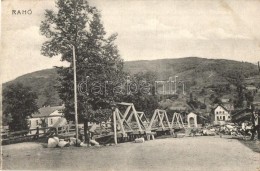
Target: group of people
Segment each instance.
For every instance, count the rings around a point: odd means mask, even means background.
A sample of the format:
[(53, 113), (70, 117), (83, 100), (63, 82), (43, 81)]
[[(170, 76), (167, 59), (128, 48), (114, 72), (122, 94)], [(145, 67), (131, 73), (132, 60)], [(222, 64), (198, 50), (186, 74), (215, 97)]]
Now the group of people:
[[(260, 111), (253, 110), (252, 112), (251, 121), (244, 121), (241, 125), (241, 132), (245, 135), (249, 135), (251, 136), (251, 140), (254, 140), (255, 136), (258, 132), (259, 135), (259, 119)], [(259, 140), (259, 136), (258, 134), (258, 138)]]

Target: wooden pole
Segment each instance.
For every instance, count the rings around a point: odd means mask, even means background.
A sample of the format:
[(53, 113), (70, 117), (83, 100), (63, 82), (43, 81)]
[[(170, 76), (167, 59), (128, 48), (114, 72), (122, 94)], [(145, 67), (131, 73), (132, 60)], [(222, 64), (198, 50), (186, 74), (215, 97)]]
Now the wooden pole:
[(39, 127), (37, 127), (36, 136), (37, 141), (39, 138)]
[(114, 141), (116, 145), (117, 143), (117, 133), (116, 120), (116, 114), (114, 109), (113, 114), (113, 120), (114, 134)]
[(74, 75), (74, 100), (75, 114), (75, 118), (76, 134), (76, 145), (79, 145), (77, 144), (78, 138), (78, 120), (77, 105), (77, 86), (76, 71), (76, 58), (75, 51), (75, 47), (76, 46), (72, 45), (73, 49), (73, 59)]

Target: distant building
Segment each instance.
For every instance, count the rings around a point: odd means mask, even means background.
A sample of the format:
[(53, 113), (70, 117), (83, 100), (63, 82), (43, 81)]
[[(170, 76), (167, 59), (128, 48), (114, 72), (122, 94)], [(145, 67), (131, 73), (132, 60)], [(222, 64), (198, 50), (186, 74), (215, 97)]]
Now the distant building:
[(46, 107), (40, 108), (38, 113), (36, 113), (32, 114), (32, 117), (28, 119), (29, 121), (30, 129), (34, 129), (38, 127), (52, 127), (59, 119), (63, 117), (63, 114), (64, 106), (55, 106), (51, 107), (50, 106)]
[(229, 111), (223, 106), (222, 105), (218, 105), (218, 106), (214, 108), (214, 122), (217, 123), (222, 123), (228, 121), (232, 120), (231, 119), (231, 116)]

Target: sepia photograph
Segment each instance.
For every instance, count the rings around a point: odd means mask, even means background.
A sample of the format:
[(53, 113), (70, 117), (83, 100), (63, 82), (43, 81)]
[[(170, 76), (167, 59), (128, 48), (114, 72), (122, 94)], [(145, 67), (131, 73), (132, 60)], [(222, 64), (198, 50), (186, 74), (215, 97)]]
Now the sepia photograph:
[(1, 155), (0, 170), (79, 170), (102, 171), (173, 171), (260, 171), (260, 46), (260, 0), (255, 0), (1, 0), (1, 28), (0, 87)]

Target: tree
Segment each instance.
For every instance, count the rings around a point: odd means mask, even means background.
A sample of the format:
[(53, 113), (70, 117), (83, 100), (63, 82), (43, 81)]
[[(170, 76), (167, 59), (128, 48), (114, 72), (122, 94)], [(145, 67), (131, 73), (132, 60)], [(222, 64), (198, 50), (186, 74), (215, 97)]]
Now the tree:
[(158, 108), (159, 104), (158, 103), (158, 99), (155, 93), (155, 83), (157, 76), (154, 72), (140, 72), (136, 74), (135, 74), (130, 77), (129, 84), (129, 94), (125, 94), (121, 99), (125, 102), (132, 103), (134, 103), (136, 110), (141, 111), (145, 113), (147, 117), (151, 117), (155, 109)]
[(245, 93), (245, 98), (247, 102), (247, 106), (245, 107), (249, 107), (253, 105), (254, 97), (253, 93), (249, 91), (248, 91), (246, 92)]
[(60, 105), (60, 100), (56, 94), (55, 84), (54, 86), (53, 83), (54, 82), (48, 82), (45, 86), (41, 94), (45, 97), (43, 98), (42, 102), (43, 102), (42, 106), (49, 106)]
[(58, 9), (57, 13), (51, 10), (46, 10), (45, 14), (45, 18), (41, 23), (40, 32), (50, 40), (43, 43), (41, 51), (44, 56), (52, 57), (61, 54), (61, 60), (66, 61), (71, 63), (69, 67), (58, 67), (59, 81), (58, 89), (59, 95), (65, 104), (65, 115), (67, 119), (74, 120), (74, 93), (72, 53), (72, 45), (75, 49), (78, 87), (78, 105), (79, 121), (86, 124), (99, 116), (96, 110), (100, 110), (108, 108), (111, 101), (117, 101), (118, 95), (113, 93), (114, 88), (124, 75), (123, 70), (123, 61), (120, 57), (118, 49), (114, 42), (116, 41), (117, 33), (107, 37), (105, 30), (101, 21), (101, 13), (94, 7), (90, 6), (86, 0), (76, 0), (68, 1), (59, 0), (55, 3)]
[(27, 118), (29, 115), (30, 117), (33, 113), (38, 111), (38, 108), (36, 100), (37, 100), (37, 96), (35, 92), (33, 92), (31, 88), (27, 87), (20, 83), (15, 83), (17, 84), (12, 84), (7, 87), (3, 90), (3, 114), (5, 118), (10, 118), (7, 121), (9, 126), (9, 130), (13, 131), (24, 130), (28, 129)]

